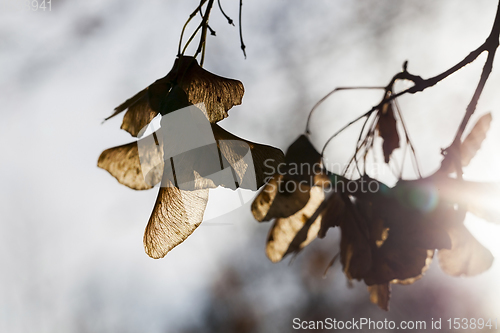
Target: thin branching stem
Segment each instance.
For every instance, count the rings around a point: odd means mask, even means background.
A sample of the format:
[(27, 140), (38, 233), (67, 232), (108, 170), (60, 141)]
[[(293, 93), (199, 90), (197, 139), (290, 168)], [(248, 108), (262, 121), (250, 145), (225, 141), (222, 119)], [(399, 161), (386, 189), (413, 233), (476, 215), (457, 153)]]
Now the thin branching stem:
[(446, 156), (442, 163), (446, 168), (446, 164), (453, 163), (457, 165), (457, 176), (460, 180), (462, 177), (461, 163), (456, 162), (460, 160), (460, 150), (461, 138), (466, 127), (471, 117), (475, 111), (476, 107), (493, 67), (494, 58), (499, 45), (500, 31), (500, 1), (499, 1), (493, 26), (489, 36), (481, 47), (482, 51), (487, 51), (488, 55), (482, 70), (481, 76), (472, 98), (466, 109), (466, 112), (458, 129), (452, 144), (443, 151), (446, 152)]
[[(208, 22), (211, 10), (213, 6), (214, 0), (208, 0), (204, 15), (203, 14), (203, 19), (201, 23), (202, 29), (200, 40), (197, 51), (196, 52), (194, 56), (196, 58), (198, 54), (200, 54), (203, 50), (204, 44), (206, 43), (206, 39), (208, 26)], [(204, 58), (204, 52), (203, 52), (201, 61), (200, 62), (200, 66), (203, 66)]]
[[(365, 128), (370, 119), (371, 115), (371, 112), (369, 115), (365, 114), (366, 118), (364, 122), (356, 143), (356, 147), (355, 152), (349, 161), (343, 172), (343, 175), (346, 176), (353, 162), (357, 163), (357, 155), (363, 143), (360, 144), (361, 139), (363, 135)], [(328, 142), (324, 145), (326, 146), (329, 142), (327, 141)], [(357, 172), (361, 175), (360, 171)], [(338, 136), (338, 133), (334, 134)], [(324, 151), (326, 147), (324, 147), (323, 151)], [(356, 167), (358, 170), (357, 166), (357, 164)], [(343, 130), (346, 128), (342, 129)]]
[(246, 47), (243, 40), (242, 25), (242, 12), (243, 0), (240, 0), (239, 13), (239, 31), (241, 47), (242, 50), (245, 58), (246, 60), (246, 50), (245, 52)]
[[(182, 54), (181, 53), (182, 43), (183, 36), (186, 28), (189, 23), (194, 17), (199, 10), (201, 10), (201, 9), (203, 5), (207, 0), (201, 0), (199, 5), (198, 6), (190, 15), (188, 19), (184, 25), (182, 30), (179, 42), (178, 51), (178, 55)], [(192, 39), (195, 36), (193, 36), (186, 45), (186, 48), (185, 46), (184, 51), (187, 47), (187, 46)], [(184, 52), (183, 50), (182, 55)], [(195, 34), (197, 31), (196, 29), (196, 31)]]
[(201, 67), (203, 67), (205, 57), (206, 45), (206, 41), (203, 43), (202, 52), (200, 64)]
[[(407, 72), (406, 69), (394, 76), (391, 82), (393, 82), (399, 79), (404, 79), (414, 82), (413, 86), (407, 89), (383, 99), (379, 104), (372, 108), (377, 109), (382, 105), (407, 93), (414, 93), (423, 91), (428, 88), (433, 86), (477, 59), (483, 52), (488, 51), (488, 58), (485, 64), (481, 78), (473, 98), (468, 108), (470, 115), (464, 119), (466, 125), (470, 117), (474, 111), (478, 100), (481, 94), (492, 67), (493, 59), (499, 44), (500, 26), (500, 1), (499, 3), (493, 27), (489, 36), (483, 44), (473, 51), (468, 54), (464, 59), (442, 73), (428, 79), (423, 79), (419, 76), (413, 75)], [(460, 126), (463, 127), (465, 130), (465, 126)], [(463, 129), (461, 131), (463, 134)]]
[[(499, 44), (500, 30), (500, 0), (499, 2), (494, 23), (490, 34), (484, 43), (468, 55), (461, 61), (442, 73), (428, 79), (423, 79), (419, 76), (411, 74), (407, 71), (407, 63), (406, 61), (402, 72), (395, 75), (387, 87), (391, 88), (396, 80), (408, 80), (414, 83), (412, 87), (394, 94), (386, 95), (381, 101), (362, 116), (357, 118), (342, 128), (341, 131), (360, 119), (365, 116), (381, 108), (384, 104), (388, 103), (405, 94), (420, 92), (436, 84), (477, 59), (479, 55), (486, 51), (489, 53), (483, 69), (480, 80), (471, 101), (468, 106), (466, 112), (452, 144), (445, 151), (451, 150), (453, 148), (459, 152), (459, 145), (461, 137), (470, 118), (474, 112), (487, 80), (492, 70), (494, 57)], [(322, 153), (323, 156), (326, 145), (340, 132), (337, 132), (328, 140), (323, 148)], [(309, 132), (308, 126), (310, 116), (306, 128), (306, 133)], [(449, 155), (460, 156), (455, 154)], [(412, 145), (411, 147), (415, 155)], [(358, 151), (355, 152), (355, 157)]]
[(323, 156), (325, 150), (328, 144), (338, 135), (343, 131), (353, 124), (367, 116), (371, 114), (373, 112), (371, 111), (368, 112), (360, 116), (354, 120), (350, 122), (332, 135), (325, 143), (321, 152), (321, 156)]
[(371, 135), (372, 131), (374, 131), (374, 127), (377, 123), (380, 116), (376, 113), (371, 122), (368, 128), (366, 135), (363, 135), (365, 131), (366, 126), (371, 118), (371, 114), (367, 117), (363, 125), (358, 137), (356, 144), (356, 148), (354, 153), (347, 165), (343, 174), (346, 176), (353, 162), (359, 175), (362, 176), (362, 174), (359, 169), (358, 162), (358, 156), (363, 149), (365, 149), (365, 153), (367, 153), (367, 148), (368, 139)]
[(233, 20), (225, 13), (221, 5), (221, 4), (220, 0), (218, 0), (218, 5), (221, 12), (226, 19), (227, 19), (228, 23), (229, 24), (234, 26)]
[(338, 87), (334, 89), (327, 94), (316, 103), (313, 107), (309, 113), (306, 124), (306, 131), (305, 129), (306, 134), (310, 134), (309, 127), (310, 120), (313, 113), (317, 107), (321, 104), (333, 94), (336, 92), (344, 90), (366, 90), (381, 89), (385, 89), (386, 87), (361, 86), (360, 86), (356, 87)]
[[(208, 24), (207, 23), (207, 27), (210, 32), (212, 36), (216, 36), (216, 31), (212, 29), (210, 25)], [(200, 7), (199, 13), (203, 20), (203, 14), (201, 9)]]
[[(420, 178), (423, 178), (422, 177), (417, 157), (416, 156), (416, 152), (409, 136), (409, 132), (405, 123), (398, 100), (397, 99), (393, 101), (396, 107), (397, 113), (401, 121), (406, 140), (406, 144), (409, 145), (412, 154), (415, 162), (415, 170)], [(402, 173), (402, 168), (401, 170), (401, 175)], [(403, 164), (402, 167), (403, 169)]]
[(488, 56), (483, 68), (481, 75), (480, 80), (473, 96), (466, 110), (466, 113), (458, 130), (456, 136), (455, 140), (459, 141), (462, 136), (466, 126), (472, 115), (475, 111), (477, 104), (482, 93), (485, 85), (488, 79), (493, 67), (493, 63), (496, 52), (499, 45), (500, 27), (500, 1), (499, 3), (496, 16), (494, 25), (491, 33), (485, 43), (485, 46), (488, 52)]
[(185, 52), (187, 48), (195, 37), (199, 30), (200, 30), (202, 26), (200, 23), (196, 29), (192, 35), (191, 35), (189, 39), (186, 43), (183, 49), (181, 54), (184, 55)]

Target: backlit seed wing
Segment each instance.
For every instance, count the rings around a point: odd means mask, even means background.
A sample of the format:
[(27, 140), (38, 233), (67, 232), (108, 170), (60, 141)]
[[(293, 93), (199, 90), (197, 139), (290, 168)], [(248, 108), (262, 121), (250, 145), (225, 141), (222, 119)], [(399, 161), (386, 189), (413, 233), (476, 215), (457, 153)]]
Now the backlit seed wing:
[(240, 105), (244, 94), (244, 87), (240, 81), (219, 76), (208, 71), (199, 66), (195, 58), (186, 56), (182, 56), (175, 60), (173, 68), (166, 76), (158, 80), (117, 107), (114, 112), (107, 120), (128, 109), (123, 119), (121, 128), (127, 131), (134, 137), (140, 136), (141, 130), (147, 126), (158, 113), (165, 114), (189, 105), (203, 103), (205, 107), (201, 108), (211, 123), (215, 123), (227, 117), (229, 109), (236, 105)]
[(280, 149), (267, 145), (255, 143), (241, 138), (225, 130), (216, 124), (212, 124), (212, 128), (217, 145), (223, 159), (223, 165), (231, 167), (238, 183), (239, 187), (252, 190), (256, 190), (265, 184), (267, 178), (271, 176), (273, 171), (277, 168), (279, 164), (284, 162), (284, 154)]
[(318, 232), (318, 238), (324, 238), (329, 228), (337, 227), (341, 225), (341, 221), (345, 213), (345, 205), (341, 197), (338, 193), (334, 193), (326, 200), (325, 205), (327, 206), (321, 222), (321, 226)]
[(253, 201), (251, 208), (252, 213), (255, 219), (260, 222), (270, 220), (266, 217), (278, 193), (278, 184), (283, 176), (279, 174), (275, 174), (264, 186)]
[(452, 243), (451, 249), (443, 249), (438, 251), (438, 257), (441, 268), (446, 273), (453, 276), (473, 276), (481, 273), (487, 270), (491, 267), (494, 258), (490, 251), (477, 241), (475, 238), (462, 223), (449, 226), (448, 230)]
[(389, 309), (389, 304), (391, 289), (390, 283), (385, 283), (383, 284), (368, 286), (368, 290), (370, 294), (370, 301), (375, 304), (379, 306), (382, 310), (388, 311)]
[(421, 274), (418, 275), (414, 277), (401, 280), (396, 279), (391, 281), (392, 284), (410, 285), (417, 281), (421, 279), (427, 270), (429, 269), (433, 259), (434, 255), (434, 250), (427, 250), (427, 257), (425, 262), (425, 266), (421, 269)]
[(125, 110), (127, 110), (122, 121), (121, 129), (125, 130), (135, 137), (140, 136), (142, 130), (151, 122), (153, 118), (157, 116), (158, 112), (151, 109), (148, 99), (148, 87), (135, 95), (114, 109), (116, 111), (109, 117), (104, 120), (107, 120), (115, 116)]
[(184, 241), (199, 226), (203, 219), (204, 212), (208, 201), (208, 189), (197, 190), (193, 191), (184, 191), (175, 187), (171, 184), (165, 184), (160, 188), (154, 208), (145, 231), (144, 240), (144, 245), (146, 253), (151, 257), (157, 259), (163, 257), (173, 248)]
[(280, 218), (276, 220), (269, 233), (266, 249), (266, 254), (272, 262), (279, 262), (288, 253), (300, 250), (306, 246), (315, 239), (321, 224), (321, 216), (318, 216), (316, 220), (312, 223), (307, 231), (307, 237), (302, 243), (298, 244), (296, 249), (289, 249), (289, 248), (296, 236), (302, 229), (311, 216), (314, 214), (324, 199), (324, 194), (323, 189), (316, 187), (312, 187), (310, 200), (302, 209), (295, 214), (287, 218)]
[[(204, 103), (209, 121), (215, 123), (227, 117), (228, 115), (227, 111), (236, 105), (241, 105), (244, 89), (243, 85), (240, 81), (226, 78), (213, 74), (199, 66), (195, 59), (183, 78), (179, 80), (179, 84), (187, 94), (189, 102), (195, 105), (199, 103)], [(189, 57), (184, 57), (180, 61), (186, 62), (190, 61)]]
[[(203, 111), (211, 123), (215, 123), (227, 117), (228, 115), (227, 111), (236, 105), (241, 104), (244, 91), (243, 85), (240, 81), (223, 77), (213, 74), (199, 66), (195, 58), (187, 56), (182, 56), (176, 60), (173, 67), (169, 73), (163, 78), (158, 80), (150, 86), (148, 95), (152, 109), (164, 115), (175, 110), (170, 106), (168, 94), (174, 93), (178, 96), (184, 95), (188, 104), (196, 105), (203, 102), (204, 106)], [(170, 103), (175, 99), (170, 98)], [(182, 89), (183, 94), (179, 93)]]
[(138, 141), (108, 149), (102, 152), (98, 160), (98, 167), (106, 170), (122, 184), (136, 190), (144, 190), (149, 189), (160, 182), (163, 171), (163, 143), (161, 137), (154, 133)]
[[(320, 166), (321, 156), (316, 150), (305, 135), (301, 135), (291, 144), (286, 153), (285, 158), (286, 167), (283, 168), (284, 165), (276, 164), (273, 169), (278, 170), (259, 193), (252, 204), (252, 212), (257, 221), (266, 221), (276, 218), (287, 218), (299, 212), (308, 202), (310, 198), (309, 189), (316, 185), (323, 185), (325, 176)], [(279, 170), (276, 166), (280, 166)]]
[(484, 115), (479, 119), (461, 145), (460, 152), (461, 150), (461, 163), (463, 167), (467, 166), (476, 154), (480, 148), (482, 143), (486, 137), (486, 135), (490, 127), (492, 119), (491, 113), (487, 113), (489, 114)]

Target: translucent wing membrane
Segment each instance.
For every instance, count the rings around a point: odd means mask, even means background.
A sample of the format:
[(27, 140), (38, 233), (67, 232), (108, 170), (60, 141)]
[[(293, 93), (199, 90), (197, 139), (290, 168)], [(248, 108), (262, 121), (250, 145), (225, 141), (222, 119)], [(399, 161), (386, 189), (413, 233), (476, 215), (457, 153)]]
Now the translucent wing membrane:
[(144, 245), (146, 253), (151, 257), (157, 259), (163, 257), (173, 248), (184, 241), (199, 226), (203, 219), (204, 212), (208, 201), (208, 189), (192, 191), (186, 191), (178, 189), (171, 183), (167, 183), (159, 189), (158, 196), (150, 218), (144, 234)]

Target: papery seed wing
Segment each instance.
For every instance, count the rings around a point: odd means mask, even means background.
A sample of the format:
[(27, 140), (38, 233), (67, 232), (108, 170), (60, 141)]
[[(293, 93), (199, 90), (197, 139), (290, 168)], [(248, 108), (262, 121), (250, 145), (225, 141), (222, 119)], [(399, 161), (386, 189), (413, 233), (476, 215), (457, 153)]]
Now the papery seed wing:
[(202, 221), (208, 198), (208, 189), (189, 191), (184, 191), (177, 188), (170, 184), (162, 183), (155, 205), (144, 234), (144, 245), (146, 253), (151, 257), (157, 259), (163, 257), (173, 248), (184, 241), (188, 236), (192, 234)]
[(150, 86), (149, 93), (149, 101), (152, 109), (159, 112), (164, 115), (177, 109), (170, 107), (171, 102), (175, 102), (175, 98), (168, 97), (171, 94), (178, 96), (189, 104), (195, 105), (201, 103), (204, 105), (203, 111), (211, 123), (215, 123), (227, 117), (228, 115), (227, 111), (236, 105), (241, 104), (244, 91), (243, 85), (240, 81), (223, 77), (213, 74), (199, 66), (195, 58), (187, 56), (181, 56), (176, 60), (172, 69), (164, 78), (158, 80)]
[(106, 170), (122, 184), (130, 188), (137, 190), (144, 190), (149, 189), (160, 182), (163, 171), (163, 142), (160, 135), (159, 137), (154, 133), (138, 141), (108, 149), (102, 152), (98, 160), (98, 167)]
[(159, 113), (151, 109), (148, 100), (148, 87), (135, 95), (117, 107), (112, 115), (105, 120), (107, 120), (115, 116), (125, 110), (127, 110), (122, 121), (121, 129), (129, 132), (132, 136), (137, 137), (141, 135), (141, 132)]
[(438, 250), (438, 258), (442, 270), (449, 275), (456, 276), (473, 276), (481, 273), (487, 270), (491, 267), (494, 258), (490, 251), (477, 241), (475, 237), (471, 234), (463, 224), (459, 223), (449, 227), (448, 231), (452, 242), (452, 246), (451, 249)]
[(212, 129), (219, 149), (223, 158), (223, 167), (229, 167), (233, 170), (240, 187), (252, 190), (256, 190), (261, 187), (272, 174), (279, 164), (284, 162), (284, 157), (283, 153), (280, 149), (267, 145), (255, 143), (241, 138), (225, 130), (216, 124), (212, 124)]
[(463, 167), (468, 166), (473, 157), (474, 157), (480, 148), (482, 143), (486, 137), (486, 135), (490, 127), (492, 119), (491, 113), (487, 113), (489, 114), (484, 115), (478, 120), (474, 126), (471, 131), (462, 143), (460, 148), (461, 154), (461, 163)]
[(370, 294), (370, 301), (375, 304), (379, 306), (382, 310), (388, 311), (389, 309), (389, 303), (390, 299), (391, 289), (390, 283), (385, 283), (383, 284), (368, 286), (368, 290)]
[(278, 218), (275, 222), (269, 233), (266, 249), (266, 253), (270, 260), (274, 262), (280, 261), (286, 254), (303, 248), (308, 245), (311, 241), (315, 239), (321, 223), (321, 215), (308, 227), (306, 239), (292, 249), (289, 248), (298, 232), (300, 232), (308, 220), (316, 211), (324, 199), (324, 193), (322, 189), (318, 187), (313, 187), (311, 190), (311, 196), (309, 201), (303, 208), (295, 214), (287, 218)]

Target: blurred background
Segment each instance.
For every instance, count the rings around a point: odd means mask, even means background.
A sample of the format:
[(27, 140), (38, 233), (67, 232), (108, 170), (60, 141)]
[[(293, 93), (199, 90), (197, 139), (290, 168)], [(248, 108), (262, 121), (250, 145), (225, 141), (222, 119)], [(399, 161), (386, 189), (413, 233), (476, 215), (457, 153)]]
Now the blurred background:
[[(374, 320), (423, 320), (457, 318), (497, 318), (500, 314), (500, 264), (496, 260), (490, 270), (474, 278), (455, 278), (444, 275), (435, 261), (423, 279), (410, 286), (393, 286), (390, 312), (384, 312), (371, 303), (364, 283), (348, 284), (337, 262), (322, 279), (325, 267), (338, 250), (339, 232), (331, 229), (325, 239), (315, 241), (294, 260), (273, 264), (265, 257), (265, 241), (270, 224), (253, 221), (249, 204), (221, 217), (204, 223), (183, 243), (161, 260), (150, 259), (143, 251), (142, 238), (158, 189), (136, 192), (119, 184), (111, 175), (95, 166), (102, 150), (133, 141), (127, 132), (120, 130), (121, 116), (102, 123), (117, 105), (168, 72), (174, 62), (181, 28), (198, 1), (52, 0), (50, 11), (14, 10), (17, 0), (0, 0), (0, 333), (36, 332), (93, 333), (106, 332), (291, 332), (293, 317), (305, 320), (367, 318)], [(491, 29), (497, 5), (493, 0), (459, 1), (450, 0), (304, 1), (276, 1), (244, 0), (242, 20), (247, 59), (241, 53), (237, 26), (229, 26), (215, 5), (209, 23), (218, 36), (208, 38), (205, 68), (217, 74), (242, 80), (246, 90), (242, 105), (232, 109), (220, 126), (243, 138), (285, 149), (304, 131), (307, 116), (314, 103), (337, 86), (368, 85), (385, 86), (407, 59), (409, 72), (429, 78), (454, 65), (484, 41)], [(441, 148), (449, 146), (477, 83), (485, 58), (483, 54), (477, 61), (425, 92), (401, 98), (400, 103), (424, 176), (439, 168)], [(472, 122), (487, 111), (493, 112), (493, 125), (477, 157), (465, 171), (465, 179), (499, 181), (500, 103), (500, 70), (493, 70)], [(311, 120), (312, 142), (319, 151), (330, 134), (369, 109), (382, 97), (380, 92), (340, 92), (316, 111)], [(500, 227), (469, 216), (466, 223), (473, 234), (499, 258), (500, 254)], [(331, 163), (343, 163), (355, 146), (348, 133), (329, 144), (324, 158)], [(239, 1), (221, 0), (224, 11), (237, 22)], [(216, 191), (210, 194), (209, 210), (223, 205)], [(416, 176), (406, 167), (404, 175), (409, 179)], [(396, 180), (382, 171), (388, 184)]]

